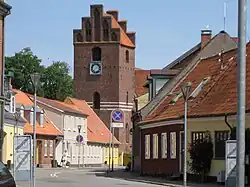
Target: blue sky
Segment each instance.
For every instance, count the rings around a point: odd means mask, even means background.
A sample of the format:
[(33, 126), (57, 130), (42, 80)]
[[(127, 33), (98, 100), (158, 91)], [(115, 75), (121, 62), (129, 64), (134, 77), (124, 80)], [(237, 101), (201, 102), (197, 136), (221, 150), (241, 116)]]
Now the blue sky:
[[(105, 9), (117, 9), (120, 13), (119, 18), (128, 20), (128, 30), (137, 32), (136, 39), (137, 43), (136, 54), (136, 66), (145, 69), (162, 68), (170, 62), (195, 45), (200, 41), (200, 30), (209, 25), (214, 34), (223, 29), (223, 5), (226, 0), (194, 0), (190, 1), (184, 0), (156, 0), (152, 1), (130, 0), (123, 1), (119, 0), (70, 0), (72, 1), (61, 0), (6, 0), (12, 7), (12, 14), (7, 18), (6, 25), (6, 55), (12, 55), (25, 47), (31, 47), (32, 51), (39, 57), (43, 59), (43, 64), (48, 65), (57, 60), (66, 61), (73, 68), (73, 62), (72, 30), (77, 29), (81, 27), (81, 17), (88, 16), (91, 4), (103, 4)], [(237, 36), (237, 0), (229, 0), (227, 7), (227, 18), (226, 31), (233, 36)]]

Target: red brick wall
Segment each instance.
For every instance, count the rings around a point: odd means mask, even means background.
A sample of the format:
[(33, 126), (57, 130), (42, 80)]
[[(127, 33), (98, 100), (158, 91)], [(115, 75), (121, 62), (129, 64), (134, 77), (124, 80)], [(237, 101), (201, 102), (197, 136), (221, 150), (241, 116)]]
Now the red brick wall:
[[(180, 146), (179, 140), (180, 138), (180, 131), (182, 131), (183, 127), (183, 125), (165, 125), (167, 126), (163, 126), (146, 129), (142, 129), (141, 132), (141, 169), (142, 173), (147, 174), (165, 174), (178, 173), (180, 165), (179, 166), (180, 158), (179, 152)], [(170, 159), (170, 132), (176, 132), (176, 159)], [(161, 133), (163, 133), (166, 132), (167, 134), (167, 154), (168, 154), (166, 159), (162, 159), (161, 156)], [(159, 154), (158, 159), (153, 159), (153, 145), (152, 147), (153, 141), (153, 134), (156, 134), (154, 133), (158, 133), (159, 141), (158, 139), (159, 144), (158, 151)], [(151, 156), (150, 154), (150, 159), (145, 159), (145, 135), (148, 135), (146, 134), (150, 134), (150, 144), (151, 144), (150, 148)]]

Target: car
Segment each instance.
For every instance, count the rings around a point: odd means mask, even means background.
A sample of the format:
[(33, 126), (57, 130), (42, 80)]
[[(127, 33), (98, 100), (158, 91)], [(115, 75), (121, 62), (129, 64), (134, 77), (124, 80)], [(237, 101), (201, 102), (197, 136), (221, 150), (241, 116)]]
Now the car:
[(0, 187), (16, 187), (16, 184), (14, 179), (8, 168), (0, 161)]

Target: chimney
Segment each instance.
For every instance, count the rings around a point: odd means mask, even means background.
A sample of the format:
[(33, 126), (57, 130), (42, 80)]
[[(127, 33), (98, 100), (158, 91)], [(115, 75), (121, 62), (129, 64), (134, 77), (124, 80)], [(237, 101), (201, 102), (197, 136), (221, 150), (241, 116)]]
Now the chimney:
[(136, 39), (136, 32), (128, 32), (126, 33), (129, 38), (134, 45), (135, 45)]
[(122, 21), (118, 21), (118, 22), (120, 26), (126, 34), (127, 30), (127, 20), (120, 20)]
[(118, 10), (110, 10), (106, 12), (108, 13), (106, 14), (108, 14), (112, 15), (115, 19), (117, 22), (118, 20), (119, 13)]
[(212, 31), (209, 29), (203, 29), (205, 30), (201, 30), (201, 48), (202, 48), (211, 40), (212, 36)]

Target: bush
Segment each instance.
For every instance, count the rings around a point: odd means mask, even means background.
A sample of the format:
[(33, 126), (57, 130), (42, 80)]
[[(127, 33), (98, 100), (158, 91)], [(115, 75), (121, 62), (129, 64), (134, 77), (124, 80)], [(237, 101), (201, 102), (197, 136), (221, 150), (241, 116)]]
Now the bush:
[(190, 163), (191, 171), (201, 176), (202, 177), (202, 181), (204, 181), (204, 179), (205, 175), (209, 173), (211, 168), (211, 164), (213, 157), (213, 145), (210, 132), (208, 131), (207, 131), (204, 138), (193, 141), (190, 146), (189, 150), (191, 161)]

